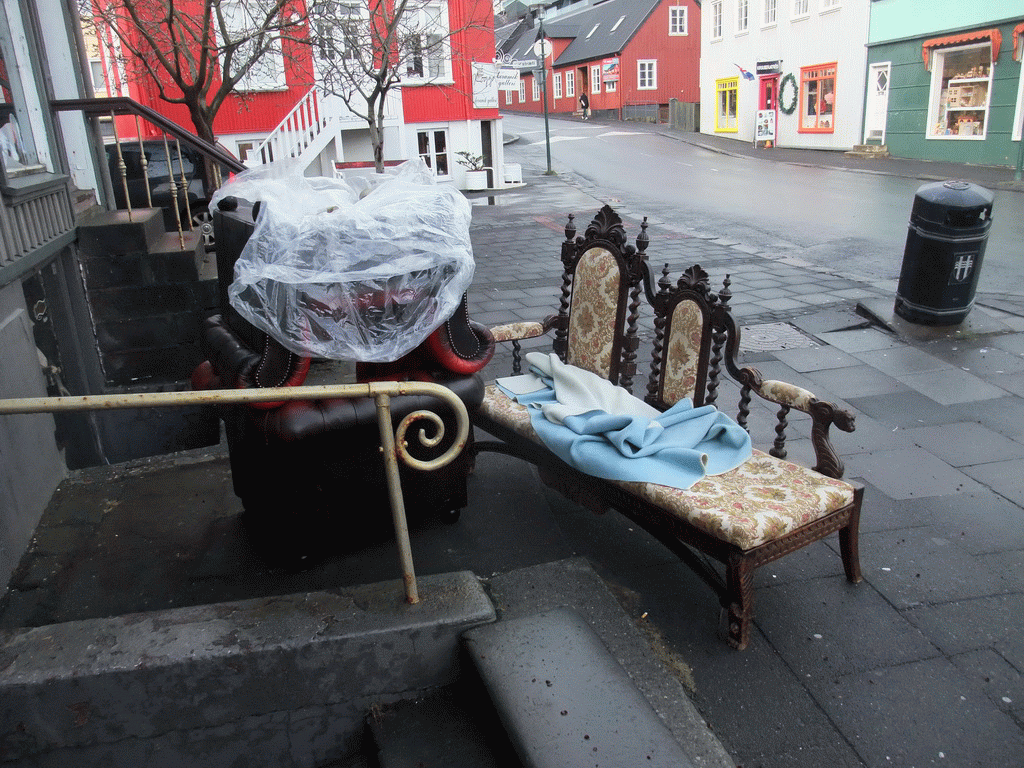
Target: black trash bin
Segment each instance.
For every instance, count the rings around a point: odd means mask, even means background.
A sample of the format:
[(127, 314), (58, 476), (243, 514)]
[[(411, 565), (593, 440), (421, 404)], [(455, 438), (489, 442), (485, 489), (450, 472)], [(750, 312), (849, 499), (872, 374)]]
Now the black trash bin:
[(913, 205), (899, 283), (894, 307), (896, 314), (912, 322), (927, 325), (954, 325), (963, 322), (972, 307), (991, 222), (993, 194), (980, 186), (963, 181), (947, 181), (924, 185), (918, 189)]

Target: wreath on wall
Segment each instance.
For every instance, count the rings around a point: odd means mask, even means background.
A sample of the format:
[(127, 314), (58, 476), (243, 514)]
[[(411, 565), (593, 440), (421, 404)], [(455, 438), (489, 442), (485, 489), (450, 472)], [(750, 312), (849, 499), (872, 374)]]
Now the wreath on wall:
[(795, 77), (793, 73), (789, 73), (781, 79), (779, 91), (779, 108), (785, 115), (792, 115), (796, 108), (798, 99), (798, 92)]

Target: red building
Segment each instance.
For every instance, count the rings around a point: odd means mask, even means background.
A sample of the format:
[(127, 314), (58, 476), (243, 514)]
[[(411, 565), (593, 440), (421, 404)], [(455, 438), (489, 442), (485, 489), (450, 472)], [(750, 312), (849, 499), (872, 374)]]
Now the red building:
[(657, 119), (672, 99), (687, 103), (699, 103), (700, 5), (696, 0), (608, 0), (591, 6), (580, 4), (556, 11), (550, 9), (547, 16), (505, 43), (506, 58), (522, 71), (519, 92), (503, 92), (502, 106), (516, 111), (543, 112), (542, 88), (536, 73), (540, 66), (538, 41), (542, 25), (544, 35), (551, 43), (545, 63), (549, 78), (547, 92), (550, 113), (571, 113), (581, 111), (580, 95), (586, 94), (593, 113), (606, 113), (622, 119)]
[[(411, 25), (422, 25), (423, 54), (408, 58), (401, 86), (392, 90), (385, 102), (384, 139), (385, 162), (391, 164), (421, 155), (442, 179), (465, 185), (465, 168), (459, 164), (458, 151), (481, 157), (480, 163), (491, 170), (491, 186), (500, 185), (503, 156), (496, 81), (493, 13), (488, 0), (423, 0), (409, 13)], [(217, 141), (240, 158), (259, 163), (287, 156), (298, 157), (315, 171), (328, 176), (337, 168), (362, 167), (372, 163), (373, 156), (366, 121), (350, 112), (338, 98), (324, 95), (319, 83), (325, 59), (345, 54), (321, 45), (316, 30), (302, 28), (287, 37), (310, 35), (310, 42), (283, 39), (281, 52), (268, 56), (232, 93), (217, 114), (213, 124)], [(126, 53), (113, 30), (100, 28), (100, 51), (109, 95), (127, 95), (184, 126), (193, 125), (186, 107), (163, 101), (153, 80), (133, 74), (139, 70), (132, 62), (117, 61)], [(122, 137), (136, 135), (134, 120), (117, 118)], [(362, 10), (352, 5), (352, 20), (364, 24), (370, 15), (363, 0)], [(187, 0), (201, 15), (202, 0)], [(301, 0), (296, 0), (296, 14), (304, 15)], [(231, 5), (242, 5), (244, 0), (231, 0)], [(222, 9), (230, 4), (221, 0)]]

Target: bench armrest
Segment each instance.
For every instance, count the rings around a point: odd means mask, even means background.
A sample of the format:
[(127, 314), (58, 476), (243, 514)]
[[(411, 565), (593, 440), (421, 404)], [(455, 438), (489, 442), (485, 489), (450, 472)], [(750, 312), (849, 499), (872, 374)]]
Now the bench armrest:
[(855, 418), (853, 414), (830, 402), (818, 399), (812, 392), (786, 382), (763, 379), (758, 371), (752, 368), (741, 368), (738, 377), (742, 387), (740, 410), (742, 421), (745, 421), (751, 391), (763, 399), (781, 406), (778, 416), (779, 424), (776, 429), (778, 436), (770, 453), (779, 458), (785, 458), (785, 428), (788, 424), (785, 417), (789, 410), (797, 410), (809, 415), (812, 421), (811, 438), (816, 460), (815, 471), (833, 478), (841, 478), (844, 470), (843, 464), (830, 440), (829, 432), (832, 425), (845, 432), (853, 432), (855, 428)]
[(490, 330), (496, 342), (515, 342), (544, 335), (556, 325), (556, 316), (550, 316), (543, 321), (523, 321), (505, 324), (493, 327)]

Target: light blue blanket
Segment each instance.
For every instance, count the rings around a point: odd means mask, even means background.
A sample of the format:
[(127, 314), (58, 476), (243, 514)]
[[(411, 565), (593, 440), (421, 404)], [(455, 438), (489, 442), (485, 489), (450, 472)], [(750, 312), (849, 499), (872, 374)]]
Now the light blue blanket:
[[(713, 406), (694, 407), (688, 398), (653, 418), (639, 414), (644, 408), (638, 406), (631, 415), (619, 415), (596, 410), (562, 416), (559, 424), (545, 416), (544, 407), (559, 403), (557, 382), (571, 376), (571, 365), (558, 368), (558, 375), (550, 376), (550, 370), (532, 369), (546, 386), (525, 394), (506, 393), (530, 409), (532, 427), (548, 449), (571, 466), (587, 474), (605, 479), (656, 483), (685, 490), (705, 476), (728, 472), (746, 461), (752, 455), (750, 438), (745, 430)], [(574, 381), (571, 388), (576, 389), (579, 383)]]

